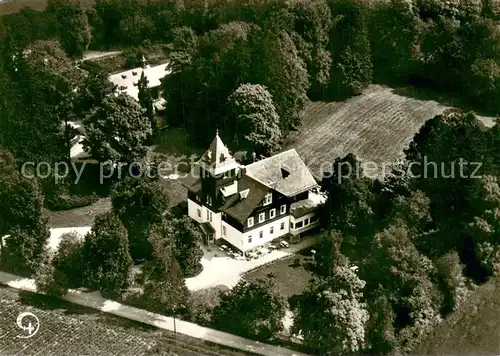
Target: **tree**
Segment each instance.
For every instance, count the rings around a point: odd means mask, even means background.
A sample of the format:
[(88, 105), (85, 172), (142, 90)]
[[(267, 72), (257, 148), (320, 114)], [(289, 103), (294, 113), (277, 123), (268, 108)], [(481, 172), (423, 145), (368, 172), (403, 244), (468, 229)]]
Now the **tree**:
[(331, 36), (334, 40), (330, 42), (330, 50), (333, 63), (330, 78), (330, 94), (334, 97), (342, 97), (360, 94), (365, 87), (372, 82), (373, 70), (368, 32), (367, 9), (366, 4), (357, 0), (342, 0), (340, 1), (330, 1), (330, 5), (334, 18)]
[(151, 245), (148, 239), (148, 231), (151, 226), (161, 222), (168, 207), (168, 194), (163, 184), (159, 181), (146, 179), (127, 178), (116, 185), (111, 194), (113, 210), (120, 218), (128, 232), (128, 238), (131, 256), (136, 260), (151, 257)]
[(219, 304), (214, 308), (211, 320), (211, 324), (217, 329), (230, 332), (245, 337), (253, 338), (264, 341), (273, 337), (283, 329), (282, 321), (285, 315), (285, 305), (283, 300), (272, 291), (271, 285), (263, 281), (253, 282), (241, 281), (231, 290), (221, 295)]
[(77, 102), (78, 114), (85, 115), (90, 113), (94, 110), (98, 109), (105, 99), (113, 95), (116, 88), (114, 84), (108, 79), (108, 75), (101, 71), (97, 72), (89, 72), (78, 89)]
[(38, 291), (45, 293), (52, 296), (64, 296), (68, 290), (66, 280), (67, 276), (63, 276), (56, 269), (52, 263), (50, 253), (45, 253), (41, 261), (37, 267), (35, 278), (35, 284)]
[(369, 316), (365, 304), (361, 302), (362, 294), (365, 283), (347, 266), (334, 267), (331, 278), (311, 285), (308, 290), (301, 295), (298, 307), (295, 313), (294, 323), (292, 329), (294, 334), (301, 334), (306, 345), (319, 354), (326, 354), (331, 351), (337, 354), (347, 354), (360, 352), (365, 346), (365, 332)]
[(61, 296), (66, 294), (69, 288), (80, 288), (84, 283), (83, 277), (84, 273), (83, 241), (77, 233), (66, 233), (61, 236), (59, 244), (55, 253), (51, 251), (44, 254), (41, 262), (37, 269), (35, 280), (38, 290), (48, 293), (50, 295)]
[(280, 121), (271, 96), (265, 87), (257, 84), (242, 84), (228, 97), (228, 103), (230, 107), (231, 117), (234, 121), (235, 130), (238, 134), (237, 137), (243, 137), (250, 145), (250, 150), (267, 155), (272, 155), (278, 151), (281, 138)]
[(117, 97), (106, 97), (98, 108), (84, 118), (84, 124), (86, 136), (83, 142), (84, 149), (90, 153), (92, 157), (100, 162), (104, 162), (110, 160), (114, 162), (122, 162), (131, 163), (140, 159), (146, 155), (147, 149), (146, 143), (148, 138), (152, 133), (151, 122), (143, 112), (141, 106), (130, 97), (122, 94)]
[[(200, 273), (202, 269), (201, 260), (203, 253), (199, 245), (202, 240), (202, 234), (197, 224), (193, 220), (186, 216), (182, 218), (175, 218), (170, 215), (166, 215), (152, 227), (155, 236), (161, 235), (164, 241), (168, 241), (169, 245), (173, 252), (173, 256), (181, 269), (182, 273), (184, 277), (191, 277)], [(149, 241), (152, 240), (150, 235)]]
[(456, 310), (465, 301), (469, 294), (469, 291), (466, 284), (466, 280), (463, 274), (463, 265), (460, 264), (460, 259), (457, 252), (451, 252), (440, 257), (436, 264), (440, 286), (444, 295), (442, 311), (444, 315)]
[(315, 257), (316, 268), (317, 268), (319, 274), (326, 277), (331, 276), (336, 266), (341, 266), (347, 264), (346, 257), (339, 251), (342, 243), (342, 238), (341, 234), (335, 231), (325, 231), (317, 247), (317, 251)]
[(403, 0), (393, 0), (389, 2), (378, 2), (373, 5), (373, 9), (370, 21), (370, 40), (371, 44), (375, 78), (380, 81), (387, 82), (400, 81), (406, 84), (414, 70), (417, 59), (415, 53), (415, 48), (418, 43), (418, 39), (420, 24), (418, 18), (414, 12), (414, 8), (411, 2)]
[(434, 236), (431, 242), (430, 255), (438, 257), (454, 249), (462, 255), (467, 243), (467, 237), (463, 232), (467, 230), (467, 225), (482, 212), (481, 198), (475, 198), (480, 182), (477, 177), (487, 174), (492, 168), (488, 159), (482, 159), (489, 156), (488, 149), (489, 134), (487, 130), (473, 113), (464, 113), (457, 110), (450, 110), (428, 121), (415, 136), (409, 147), (405, 152), (408, 161), (412, 162), (413, 186), (425, 193), (431, 201), (431, 215), (436, 227), (440, 229), (438, 237)]
[(262, 38), (257, 44), (256, 57), (258, 64), (256, 62), (255, 77), (251, 82), (256, 82), (265, 86), (271, 94), (280, 119), (280, 125), (282, 132), (286, 132), (299, 124), (299, 113), (304, 107), (307, 100), (307, 95), (310, 85), (306, 65), (299, 55), (296, 47), (291, 35), (285, 29), (288, 21), (287, 16), (280, 13), (268, 19), (263, 29)]
[(55, 15), (58, 23), (61, 42), (67, 53), (72, 57), (81, 57), (83, 53), (89, 46), (91, 39), (91, 29), (86, 12), (79, 0), (75, 2), (67, 0), (49, 0), (45, 11)]
[(153, 135), (156, 131), (156, 124), (154, 116), (153, 100), (151, 94), (148, 84), (149, 82), (143, 71), (140, 79), (138, 82), (138, 96), (139, 102), (142, 107), (146, 112), (146, 116), (148, 117), (151, 122), (152, 129)]
[[(442, 297), (436, 285), (432, 282), (431, 278), (434, 268), (432, 261), (420, 253), (412, 242), (415, 238), (412, 232), (403, 222), (397, 220), (375, 236), (371, 251), (359, 267), (360, 276), (367, 281), (366, 292), (367, 299), (374, 293), (382, 293), (391, 304), (394, 315), (394, 324), (399, 346), (402, 352), (408, 352), (440, 321), (439, 308), (442, 302)], [(386, 312), (387, 317), (392, 315)], [(380, 342), (380, 333), (378, 338)]]
[(336, 230), (341, 233), (346, 241), (363, 246), (369, 245), (371, 239), (378, 226), (378, 223), (374, 208), (375, 196), (373, 187), (373, 183), (369, 178), (364, 176), (364, 173), (360, 166), (361, 164), (354, 155), (350, 154), (342, 159), (339, 158), (333, 163), (332, 170), (323, 180), (322, 185), (324, 190), (328, 192), (328, 199), (326, 205), (326, 218), (328, 222), (328, 227)]
[(67, 106), (61, 104), (66, 102), (67, 95), (72, 92), (81, 78), (81, 72), (75, 68), (62, 49), (59, 43), (55, 41), (38, 41), (29, 45), (21, 52), (16, 53), (11, 65), (7, 69), (5, 78), (9, 87), (2, 101), (2, 120), (0, 120), (0, 133), (2, 144), (14, 154), (20, 161), (49, 162), (55, 162), (68, 159), (69, 151), (60, 148), (67, 147), (64, 122), (67, 117)]
[(132, 260), (130, 255), (127, 237), (127, 231), (119, 219), (115, 214), (110, 212), (97, 216), (91, 231), (85, 237), (83, 249), (83, 255), (86, 263), (85, 270), (85, 284), (91, 288), (98, 289), (107, 295), (114, 297), (120, 296), (121, 294), (129, 284), (130, 270), (132, 266)]
[(172, 224), (175, 230), (175, 237), (174, 241), (175, 245), (175, 255), (183, 274), (186, 277), (191, 277), (199, 274), (202, 270), (201, 259), (203, 256), (203, 252), (199, 245), (202, 242), (203, 238), (198, 224), (190, 218), (186, 216), (180, 219), (173, 219)]
[(47, 225), (47, 220), (43, 212), (43, 196), (39, 182), (35, 179), (24, 178), (16, 169), (14, 158), (9, 152), (0, 150), (0, 202), (0, 236), (5, 237), (5, 244), (0, 240), (1, 256), (1, 263), (4, 268), (15, 273), (28, 276), (35, 270), (46, 247), (50, 234)]
[[(290, 6), (290, 10), (294, 15), (294, 30), (300, 38), (294, 37), (296, 46), (303, 48), (300, 52), (302, 58), (306, 63), (311, 82), (309, 96), (315, 98), (324, 98), (330, 79), (330, 74), (332, 62), (331, 56), (327, 49), (329, 42), (331, 29), (333, 25), (332, 12), (326, 0), (316, 0), (308, 1), (296, 0), (291, 2)], [(301, 41), (305, 42), (302, 44), (296, 43)]]
[(174, 241), (164, 236), (164, 227), (160, 225), (155, 225), (149, 231), (149, 240), (152, 246), (152, 258), (145, 262), (143, 270), (144, 280), (144, 292), (140, 299), (140, 304), (149, 310), (164, 314), (171, 314), (185, 311), (187, 307), (189, 292), (185, 284), (181, 269), (175, 257), (175, 250)]

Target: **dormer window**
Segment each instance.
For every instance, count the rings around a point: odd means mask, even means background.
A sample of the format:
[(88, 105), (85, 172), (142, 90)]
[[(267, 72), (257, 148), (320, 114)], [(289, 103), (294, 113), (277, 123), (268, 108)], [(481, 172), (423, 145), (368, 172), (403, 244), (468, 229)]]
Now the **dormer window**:
[(266, 195), (264, 199), (263, 206), (268, 205), (272, 203), (272, 194), (271, 192), (267, 194)]
[(219, 158), (221, 164), (222, 163), (226, 160), (226, 158), (222, 152)]
[(254, 219), (255, 218), (251, 217), (249, 218), (248, 218), (247, 222), (247, 226), (250, 227), (252, 227), (254, 224)]

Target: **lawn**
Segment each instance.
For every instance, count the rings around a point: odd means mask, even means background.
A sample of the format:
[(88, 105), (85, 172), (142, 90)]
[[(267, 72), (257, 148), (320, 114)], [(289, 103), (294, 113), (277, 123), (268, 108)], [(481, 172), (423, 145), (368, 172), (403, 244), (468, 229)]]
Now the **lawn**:
[[(0, 287), (0, 343), (0, 354), (5, 355), (21, 354), (26, 355), (120, 355), (127, 356), (160, 354), (165, 356), (170, 355), (184, 356), (199, 355), (245, 355), (245, 353), (232, 351), (217, 345), (210, 344), (203, 341), (161, 330), (145, 325), (74, 305), (52, 298), (14, 290), (6, 287)], [(16, 319), (19, 314), (28, 311), (36, 315), (40, 322), (40, 328), (36, 335), (27, 339), (20, 339), (15, 337), (23, 332), (16, 326)]]
[(53, 211), (45, 210), (49, 218), (49, 228), (55, 228), (74, 227), (81, 226), (91, 226), (93, 223), (97, 215), (107, 212), (111, 209), (111, 202), (110, 198), (102, 198), (93, 205), (64, 211)]
[[(285, 142), (283, 150), (295, 148), (316, 176), (321, 178), (323, 165), (333, 162), (335, 158), (344, 156), (353, 152), (361, 161), (386, 162), (391, 162), (402, 156), (404, 150), (424, 123), (447, 108), (446, 103), (437, 98), (440, 102), (400, 89), (396, 90), (378, 85), (372, 85), (361, 94), (341, 102), (309, 102), (301, 114), (302, 124), (298, 131), (290, 133)], [(488, 125), (492, 124), (492, 118), (480, 117)], [(417, 98), (410, 96), (414, 94)]]
[[(247, 281), (255, 281), (259, 279), (265, 279), (271, 274), (273, 275), (274, 285), (274, 291), (284, 298), (287, 299), (294, 295), (300, 294), (305, 291), (310, 281), (313, 277), (311, 270), (311, 257), (306, 253), (302, 254), (297, 254), (264, 266), (253, 271), (245, 275), (243, 279)], [(301, 262), (300, 266), (294, 266), (294, 260), (298, 258)]]

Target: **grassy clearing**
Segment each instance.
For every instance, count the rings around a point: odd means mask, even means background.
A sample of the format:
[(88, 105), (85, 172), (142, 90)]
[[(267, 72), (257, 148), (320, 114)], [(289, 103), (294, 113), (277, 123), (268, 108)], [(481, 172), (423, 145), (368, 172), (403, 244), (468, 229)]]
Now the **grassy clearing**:
[[(246, 355), (242, 352), (236, 352), (193, 338), (160, 330), (153, 327), (74, 305), (53, 298), (17, 291), (0, 286), (0, 325), (2, 325), (2, 335), (9, 335), (0, 339), (0, 354), (5, 355), (23, 354), (28, 355), (40, 354), (45, 355), (120, 355), (127, 356), (160, 354), (165, 356), (170, 355), (186, 356), (197, 355)], [(16, 319), (19, 313), (29, 311), (35, 314), (40, 319), (40, 329), (34, 337), (27, 339), (21, 339), (14, 337), (22, 332), (16, 325)]]
[(107, 212), (111, 209), (111, 202), (110, 198), (102, 198), (93, 205), (69, 210), (52, 212), (54, 211), (45, 210), (49, 218), (49, 224), (50, 228), (78, 227), (79, 226), (91, 226), (93, 223), (97, 215)]
[(448, 317), (439, 325), (435, 329), (416, 349), (414, 354), (421, 355), (500, 355), (500, 320), (497, 315), (500, 315), (500, 278), (497, 277), (484, 285), (480, 286), (457, 311), (453, 313)]
[[(292, 296), (299, 294), (305, 291), (310, 281), (313, 277), (311, 270), (311, 258), (305, 254), (298, 254), (285, 259), (278, 261), (255, 270), (244, 276), (243, 279), (249, 281), (255, 281), (259, 279), (266, 279), (271, 273), (274, 277), (274, 291), (287, 300)], [(294, 260), (298, 258), (301, 261), (300, 266), (294, 266)]]
[[(424, 123), (447, 108), (444, 104), (434, 100), (428, 100), (429, 97), (414, 98), (409, 95), (416, 93), (405, 92), (401, 89), (396, 90), (372, 84), (362, 95), (354, 97), (342, 102), (309, 102), (301, 115), (302, 119), (302, 125), (298, 131), (290, 133), (284, 145), (284, 150), (295, 148), (315, 175), (320, 177), (322, 172), (329, 169), (325, 165), (331, 163), (337, 157), (341, 157), (353, 152), (361, 161), (390, 162), (402, 156), (404, 150)], [(480, 117), (487, 124), (492, 124), (492, 118)]]

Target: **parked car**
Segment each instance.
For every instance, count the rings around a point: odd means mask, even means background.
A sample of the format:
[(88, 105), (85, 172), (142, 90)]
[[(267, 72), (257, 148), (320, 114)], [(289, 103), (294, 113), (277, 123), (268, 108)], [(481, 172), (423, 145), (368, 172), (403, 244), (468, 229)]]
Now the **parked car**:
[(279, 242), (280, 246), (285, 248), (290, 246), (291, 245), (287, 242), (283, 240)]

